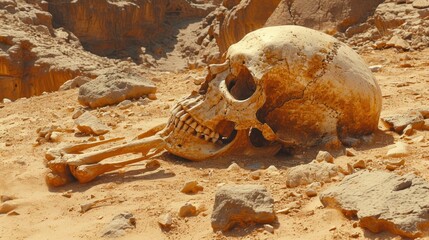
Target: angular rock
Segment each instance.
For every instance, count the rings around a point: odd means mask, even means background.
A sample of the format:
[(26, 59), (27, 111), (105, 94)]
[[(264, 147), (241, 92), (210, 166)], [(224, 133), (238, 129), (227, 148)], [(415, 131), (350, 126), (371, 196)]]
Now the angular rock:
[(158, 224), (163, 228), (169, 228), (171, 227), (173, 222), (172, 217), (170, 213), (168, 213), (161, 215), (158, 219)]
[(346, 177), (339, 185), (331, 187), (320, 195), (320, 199), (324, 206), (339, 209), (342, 213), (348, 217), (358, 217), (360, 226), (368, 229), (373, 232), (380, 232), (386, 230), (399, 235), (412, 238), (420, 237), (429, 233), (429, 182), (412, 174), (401, 176), (395, 174), (378, 171), (376, 172), (362, 171)]
[(316, 161), (320, 162), (324, 162), (333, 163), (334, 159), (334, 158), (329, 152), (325, 151), (319, 151), (316, 157)]
[(409, 149), (408, 144), (401, 142), (396, 142), (398, 143), (394, 144), (392, 148), (388, 150), (387, 155), (385, 156), (390, 157), (404, 157), (408, 155), (409, 155)]
[(387, 47), (394, 47), (399, 49), (408, 50), (411, 48), (410, 44), (405, 40), (400, 37), (395, 35), (395, 36), (392, 37), (386, 44)]
[(300, 185), (306, 185), (315, 182), (330, 182), (332, 177), (338, 176), (338, 167), (334, 164), (323, 162), (318, 163), (312, 162), (312, 163), (301, 165), (294, 167), (290, 168), (287, 173), (287, 177), (286, 184), (289, 187), (296, 187)]
[(139, 98), (145, 95), (156, 93), (156, 87), (149, 81), (135, 74), (115, 73), (110, 74), (100, 75), (95, 79), (85, 84), (79, 88), (79, 94), (78, 99), (81, 104), (93, 108), (101, 107), (114, 104), (117, 104), (127, 99)]
[(136, 220), (133, 215), (134, 214), (126, 212), (118, 215), (114, 217), (112, 221), (107, 225), (103, 232), (102, 237), (106, 237), (113, 238), (119, 237), (125, 235), (125, 230), (128, 229), (132, 229), (136, 227)]
[(91, 78), (84, 76), (79, 76), (75, 78), (67, 81), (62, 85), (60, 86), (59, 90), (62, 91), (68, 90), (71, 89), (77, 88), (92, 80)]
[(110, 131), (110, 128), (109, 128), (98, 120), (98, 118), (94, 116), (89, 112), (85, 112), (75, 120), (75, 124), (76, 124), (78, 129), (82, 132), (88, 134), (101, 135), (106, 133)]
[(192, 203), (185, 203), (184, 205), (180, 207), (178, 214), (179, 216), (183, 218), (185, 217), (196, 216), (198, 214), (197, 209)]
[(238, 225), (242, 227), (252, 223), (270, 223), (275, 222), (276, 218), (273, 206), (274, 201), (264, 186), (258, 185), (223, 185), (216, 193), (213, 211), (211, 218), (211, 224), (214, 231), (226, 231)]
[(424, 125), (424, 119), (422, 115), (419, 111), (409, 111), (409, 112), (402, 114), (397, 114), (388, 116), (384, 116), (380, 118), (382, 123), (390, 130), (393, 130), (398, 133), (401, 134), (406, 127), (411, 124), (412, 125), (414, 129), (418, 129), (422, 126)]
[(202, 186), (201, 187), (197, 181), (189, 181), (185, 183), (185, 184), (181, 190), (182, 193), (189, 194), (195, 194), (204, 189)]

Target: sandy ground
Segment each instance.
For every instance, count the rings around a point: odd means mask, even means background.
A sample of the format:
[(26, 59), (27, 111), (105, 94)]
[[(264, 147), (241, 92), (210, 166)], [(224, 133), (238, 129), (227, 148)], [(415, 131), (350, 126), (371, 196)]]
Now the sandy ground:
[[(191, 162), (166, 154), (157, 157), (162, 167), (156, 171), (142, 174), (140, 164), (98, 177), (95, 181), (85, 184), (73, 183), (63, 187), (49, 189), (44, 182), (44, 152), (59, 143), (46, 143), (36, 146), (37, 128), (54, 125), (76, 130), (72, 117), (73, 110), (80, 107), (77, 101), (77, 90), (62, 91), (0, 105), (0, 195), (15, 196), (16, 210), (17, 215), (0, 214), (0, 239), (100, 239), (103, 230), (115, 215), (127, 211), (133, 213), (136, 219), (136, 228), (128, 231), (122, 239), (336, 239), (390, 239), (396, 237), (387, 233), (375, 234), (352, 225), (356, 220), (344, 218), (337, 210), (323, 208), (318, 198), (300, 197), (306, 187), (288, 189), (285, 184), (287, 168), (309, 162), (315, 157), (316, 151), (311, 151), (295, 156), (280, 155), (272, 158), (246, 159), (223, 158), (215, 161)], [(383, 92), (383, 115), (426, 106), (429, 102), (429, 48), (421, 52), (396, 53), (393, 49), (362, 54), (370, 65), (383, 65), (382, 71), (375, 73)], [(279, 214), (274, 234), (265, 231), (262, 226), (254, 226), (244, 229), (237, 229), (225, 234), (213, 233), (210, 220), (216, 189), (223, 183), (244, 183), (261, 184), (267, 187), (275, 200), (275, 210), (286, 208), (295, 202), (300, 208), (287, 214)], [(152, 126), (167, 120), (171, 106), (178, 100), (199, 87), (193, 84), (192, 76), (204, 76), (204, 69), (187, 73), (154, 72), (152, 76), (157, 78), (158, 100), (135, 101), (132, 107), (122, 110), (115, 106), (91, 111), (104, 122), (114, 127), (105, 138), (124, 137), (129, 141)], [(384, 161), (388, 146), (399, 140), (402, 136), (386, 130), (380, 124), (380, 131), (375, 134), (374, 142), (356, 148), (357, 156), (348, 157), (336, 152), (335, 164), (344, 165), (362, 159), (368, 161), (369, 169), (385, 169)], [(410, 143), (412, 154), (406, 158), (405, 166), (394, 171), (400, 174), (413, 172), (429, 180), (429, 132), (422, 131), (401, 140)], [(170, 231), (162, 231), (157, 222), (159, 215), (173, 210), (185, 202), (193, 202), (205, 210), (195, 217), (181, 218), (174, 214), (173, 227)], [(188, 180), (197, 180), (205, 189), (196, 195), (187, 195), (180, 192), (181, 187)], [(61, 134), (61, 143), (77, 143), (89, 141), (90, 136), (80, 136), (71, 132)], [(80, 205), (90, 201), (111, 198), (105, 204), (80, 214)], [(254, 166), (260, 166), (261, 176), (260, 180), (253, 180), (250, 175)], [(226, 171), (233, 160), (242, 167), (239, 171)], [(270, 173), (263, 170), (272, 164), (280, 170), (276, 173)], [(416, 143), (411, 139), (421, 135), (426, 139)], [(336, 183), (324, 184), (319, 192)]]

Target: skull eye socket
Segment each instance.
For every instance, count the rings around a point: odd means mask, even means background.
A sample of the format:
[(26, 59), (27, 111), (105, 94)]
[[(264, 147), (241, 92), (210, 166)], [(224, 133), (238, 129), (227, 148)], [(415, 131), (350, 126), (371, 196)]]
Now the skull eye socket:
[(251, 97), (256, 90), (256, 84), (253, 77), (247, 68), (243, 67), (242, 67), (238, 75), (236, 76), (230, 74), (225, 80), (226, 85), (229, 92), (235, 99), (240, 100), (245, 100)]

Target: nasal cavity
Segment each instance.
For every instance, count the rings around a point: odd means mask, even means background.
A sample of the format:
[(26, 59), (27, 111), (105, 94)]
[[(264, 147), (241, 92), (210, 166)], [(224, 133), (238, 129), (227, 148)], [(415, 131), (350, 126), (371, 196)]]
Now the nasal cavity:
[(239, 100), (245, 100), (251, 97), (256, 90), (256, 84), (253, 77), (249, 71), (248, 69), (243, 66), (237, 76), (235, 76), (231, 74), (225, 79), (226, 85), (230, 94), (236, 99)]

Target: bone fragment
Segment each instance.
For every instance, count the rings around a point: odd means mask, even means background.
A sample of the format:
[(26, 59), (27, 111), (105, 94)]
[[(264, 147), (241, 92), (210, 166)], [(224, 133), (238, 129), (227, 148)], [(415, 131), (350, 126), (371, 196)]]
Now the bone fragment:
[[(144, 160), (152, 156), (146, 156), (138, 158), (121, 162), (109, 163), (100, 163), (88, 165), (82, 165), (75, 167), (71, 165), (70, 169), (74, 177), (81, 183), (86, 183), (91, 181), (101, 174), (119, 169), (128, 165), (134, 163)], [(160, 167), (160, 163), (156, 160), (149, 160), (145, 166), (144, 172), (152, 171)]]
[(160, 124), (139, 135), (138, 135), (137, 139), (140, 139), (152, 136), (154, 135), (165, 128), (166, 127), (166, 123), (161, 123), (163, 124)]
[(129, 143), (117, 146), (110, 148), (83, 154), (78, 155), (71, 159), (67, 160), (67, 164), (72, 165), (78, 166), (80, 165), (91, 164), (99, 162), (104, 159), (111, 157), (128, 153), (147, 152), (151, 149), (154, 148), (160, 149), (164, 149), (165, 143), (163, 139), (159, 136), (155, 135), (155, 136), (150, 137), (133, 141)]
[(106, 198), (89, 202), (85, 204), (81, 204), (80, 206), (81, 208), (80, 212), (83, 213), (84, 213), (96, 207), (100, 207), (101, 206), (96, 206), (100, 203), (105, 203), (109, 200), (113, 199), (113, 197), (109, 197), (111, 198)]

